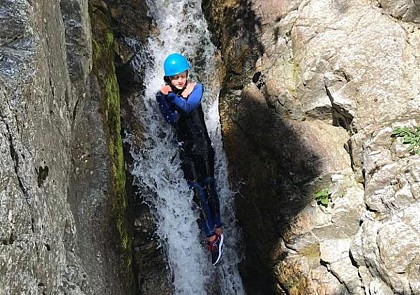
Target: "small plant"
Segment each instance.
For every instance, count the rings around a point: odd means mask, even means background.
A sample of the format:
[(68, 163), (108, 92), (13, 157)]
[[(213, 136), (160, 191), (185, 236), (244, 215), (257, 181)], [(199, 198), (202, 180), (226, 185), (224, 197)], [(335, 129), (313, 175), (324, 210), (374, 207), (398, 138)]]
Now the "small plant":
[(420, 126), (416, 126), (413, 130), (409, 128), (405, 127), (401, 127), (397, 128), (392, 132), (391, 136), (394, 137), (401, 137), (403, 138), (402, 143), (404, 144), (408, 144), (409, 146), (408, 148), (410, 153), (416, 153), (420, 156)]
[(323, 205), (321, 206), (327, 207), (330, 202), (332, 201), (331, 197), (331, 193), (330, 193), (328, 188), (325, 188), (320, 191), (314, 194), (315, 200), (316, 200), (318, 205)]

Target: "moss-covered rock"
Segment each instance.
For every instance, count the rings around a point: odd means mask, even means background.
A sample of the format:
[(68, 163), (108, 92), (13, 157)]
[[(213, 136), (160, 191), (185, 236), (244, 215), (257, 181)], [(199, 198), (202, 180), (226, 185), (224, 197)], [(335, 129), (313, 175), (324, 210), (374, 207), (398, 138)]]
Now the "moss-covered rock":
[[(143, 83), (143, 73), (132, 60), (139, 58), (140, 50), (142, 43), (146, 43), (152, 22), (147, 15), (147, 4), (141, 0), (117, 1), (106, 0), (104, 1), (90, 1), (90, 9), (92, 14), (93, 42), (94, 73), (98, 81), (98, 86), (101, 90), (100, 109), (104, 123), (112, 166), (112, 172), (113, 194), (111, 210), (119, 238), (118, 245), (123, 256), (126, 271), (130, 273), (133, 268), (137, 292), (148, 294), (171, 294), (172, 285), (165, 255), (155, 236), (156, 224), (149, 207), (145, 205), (141, 196), (141, 189), (133, 184), (133, 177), (130, 172), (133, 162), (131, 155), (132, 149), (138, 150), (142, 143), (143, 137), (143, 127), (138, 119), (139, 111), (143, 104), (139, 95), (144, 88)], [(121, 143), (122, 134), (128, 135), (129, 139)]]
[(93, 73), (96, 77), (99, 85), (102, 90), (102, 96), (100, 100), (100, 112), (102, 115), (107, 142), (109, 150), (110, 160), (110, 180), (112, 184), (112, 190), (108, 192), (111, 214), (114, 222), (115, 228), (119, 236), (119, 249), (129, 277), (132, 270), (131, 235), (129, 230), (127, 198), (125, 188), (125, 183), (126, 179), (121, 134), (121, 126), (120, 97), (114, 62), (115, 55), (118, 49), (111, 26), (111, 19), (108, 11), (102, 1), (91, 1), (89, 4), (89, 9), (92, 21), (93, 65)]

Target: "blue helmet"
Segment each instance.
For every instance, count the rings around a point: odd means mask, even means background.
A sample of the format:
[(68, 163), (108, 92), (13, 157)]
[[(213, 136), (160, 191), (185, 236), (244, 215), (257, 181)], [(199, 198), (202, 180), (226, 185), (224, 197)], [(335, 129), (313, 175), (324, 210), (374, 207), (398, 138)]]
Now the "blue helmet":
[(174, 76), (179, 74), (190, 69), (190, 65), (187, 59), (181, 54), (177, 53), (172, 53), (174, 54), (171, 54), (165, 59), (164, 64), (164, 70), (165, 76)]

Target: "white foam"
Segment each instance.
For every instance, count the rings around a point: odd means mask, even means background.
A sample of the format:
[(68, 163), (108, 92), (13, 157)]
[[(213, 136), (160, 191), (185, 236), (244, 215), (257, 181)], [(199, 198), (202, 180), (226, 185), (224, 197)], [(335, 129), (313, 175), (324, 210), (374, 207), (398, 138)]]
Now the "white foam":
[[(206, 23), (201, 11), (201, 1), (173, 0), (156, 1), (146, 0), (149, 7), (149, 16), (155, 21), (160, 33), (156, 36), (150, 38), (146, 49), (133, 60), (133, 65), (137, 66), (139, 71), (144, 71), (145, 83), (145, 91), (142, 97), (146, 107), (139, 115), (139, 119), (145, 128), (145, 140), (141, 150), (132, 152), (135, 164), (132, 172), (144, 198), (154, 211), (158, 226), (157, 233), (167, 255), (169, 266), (173, 275), (175, 294), (207, 294), (210, 285), (219, 289), (220, 294), (245, 294), (237, 266), (239, 262), (237, 251), (238, 232), (235, 223), (233, 196), (228, 184), (227, 165), (220, 130), (218, 106), (218, 90), (207, 86), (215, 83), (207, 83), (215, 76), (214, 59), (215, 48), (211, 42)], [(205, 92), (202, 103), (205, 114), (206, 124), (216, 152), (216, 181), (221, 203), (222, 221), (224, 225), (225, 246), (222, 260), (216, 267), (212, 266), (206, 247), (206, 240), (197, 223), (198, 213), (192, 210), (192, 193), (185, 182), (177, 154), (178, 150), (171, 126), (162, 120), (154, 97), (163, 82), (163, 62), (167, 55), (176, 51), (187, 56), (192, 65), (190, 75), (204, 84)], [(193, 61), (200, 61), (201, 66), (197, 66)]]

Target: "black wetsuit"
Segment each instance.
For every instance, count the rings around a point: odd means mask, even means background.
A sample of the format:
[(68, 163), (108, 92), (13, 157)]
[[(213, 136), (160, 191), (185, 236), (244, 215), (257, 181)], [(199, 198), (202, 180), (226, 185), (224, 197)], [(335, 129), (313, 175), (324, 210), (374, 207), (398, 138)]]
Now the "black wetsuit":
[(214, 151), (207, 130), (201, 105), (201, 100), (203, 92), (202, 84), (197, 83), (189, 96), (185, 99), (180, 94), (183, 90), (178, 90), (172, 87), (173, 92), (166, 95), (159, 91), (156, 96), (161, 111), (166, 121), (175, 127), (180, 148), (180, 156), (182, 168), (185, 177), (190, 187), (194, 189), (195, 195), (195, 201), (200, 204), (203, 228), (207, 236), (213, 236), (215, 228), (221, 227), (219, 198), (216, 192), (214, 177)]

